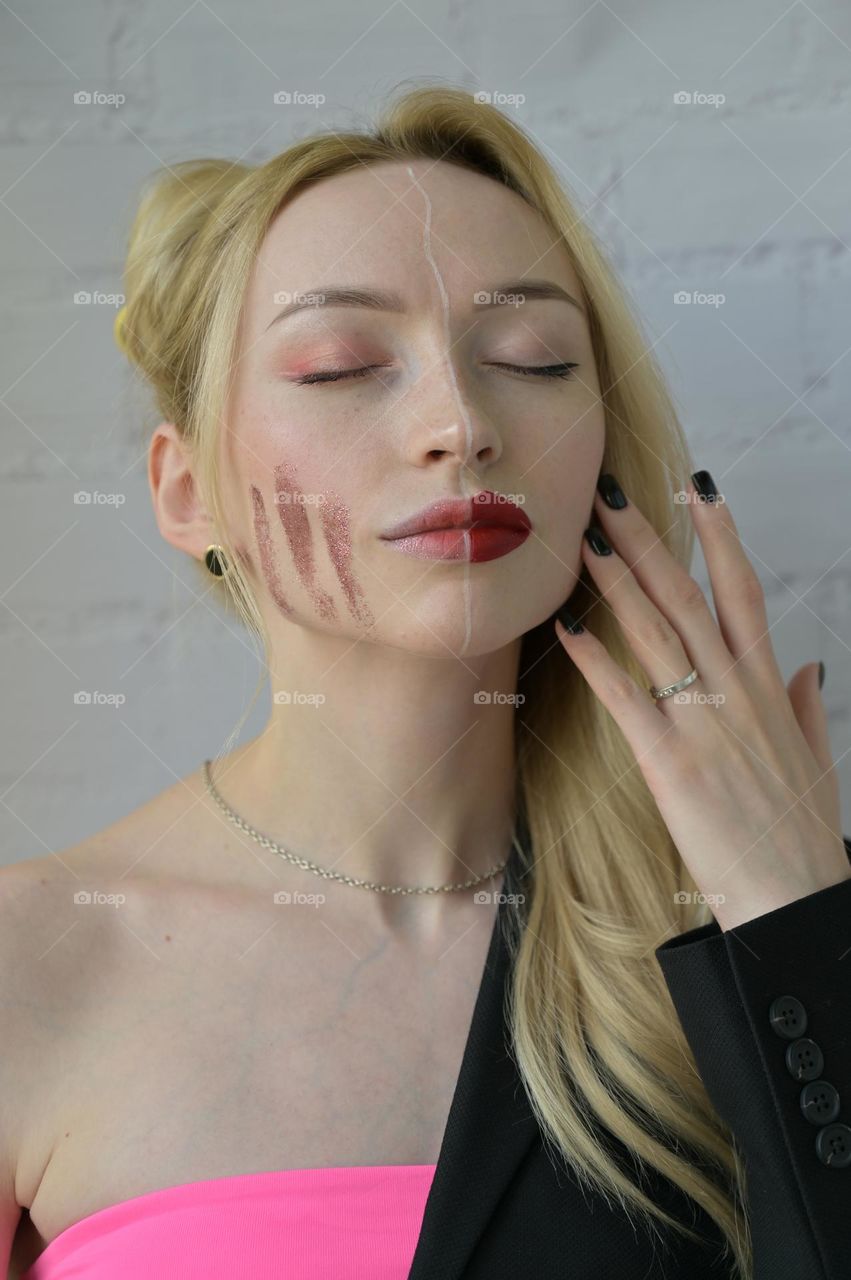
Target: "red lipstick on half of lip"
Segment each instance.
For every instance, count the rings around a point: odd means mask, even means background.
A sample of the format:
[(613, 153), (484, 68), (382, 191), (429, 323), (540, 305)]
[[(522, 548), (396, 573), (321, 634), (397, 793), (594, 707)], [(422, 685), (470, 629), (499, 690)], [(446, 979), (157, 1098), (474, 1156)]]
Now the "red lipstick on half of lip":
[(531, 521), (522, 509), (509, 499), (486, 490), (470, 497), (457, 497), (438, 500), (384, 533), (380, 536), (400, 551), (424, 559), (457, 559), (478, 562), (494, 559), (507, 554), (525, 541), (532, 529)]

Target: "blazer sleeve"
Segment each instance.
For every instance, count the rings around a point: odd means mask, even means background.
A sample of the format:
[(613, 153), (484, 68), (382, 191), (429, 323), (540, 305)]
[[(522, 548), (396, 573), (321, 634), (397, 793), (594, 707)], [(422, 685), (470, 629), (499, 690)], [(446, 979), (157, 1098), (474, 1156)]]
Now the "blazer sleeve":
[[(716, 922), (679, 934), (654, 951), (711, 1102), (729, 1126), (745, 1167), (747, 1205), (753, 1242), (754, 1280), (849, 1280), (851, 1276), (851, 879), (813, 893), (723, 932)], [(851, 860), (851, 838), (844, 836), (846, 850)]]

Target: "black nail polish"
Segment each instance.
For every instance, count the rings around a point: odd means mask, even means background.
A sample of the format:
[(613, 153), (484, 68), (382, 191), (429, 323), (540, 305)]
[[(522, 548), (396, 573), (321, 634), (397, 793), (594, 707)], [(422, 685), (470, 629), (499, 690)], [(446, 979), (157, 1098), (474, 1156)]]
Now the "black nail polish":
[(594, 552), (598, 555), (608, 555), (612, 554), (612, 550), (598, 526), (592, 524), (584, 532), (585, 537)]
[(714, 502), (719, 495), (711, 474), (708, 470), (701, 470), (691, 474), (691, 479), (699, 495), (708, 501)]
[(583, 633), (585, 629), (581, 623), (569, 612), (567, 608), (563, 604), (556, 612), (556, 617), (570, 634), (579, 634)]
[(825, 675), (825, 665), (823, 661), (819, 661), (819, 680), (818, 682), (820, 691), (823, 686)]
[(597, 484), (597, 490), (611, 509), (622, 509), (628, 504), (625, 495), (612, 474), (606, 473), (599, 476)]

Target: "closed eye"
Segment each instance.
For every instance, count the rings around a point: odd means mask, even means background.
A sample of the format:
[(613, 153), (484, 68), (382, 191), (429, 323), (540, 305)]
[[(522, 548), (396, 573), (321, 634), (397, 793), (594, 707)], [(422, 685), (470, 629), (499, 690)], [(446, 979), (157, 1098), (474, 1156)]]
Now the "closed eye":
[[(387, 365), (368, 365), (349, 370), (312, 372), (293, 379), (298, 385), (312, 385), (335, 382), (352, 378), (363, 377), (374, 370), (390, 367)], [(526, 366), (503, 363), (496, 363), (493, 367), (504, 368), (522, 375), (565, 379), (570, 377), (573, 369), (579, 367), (577, 362), (564, 362), (558, 364), (543, 366)]]

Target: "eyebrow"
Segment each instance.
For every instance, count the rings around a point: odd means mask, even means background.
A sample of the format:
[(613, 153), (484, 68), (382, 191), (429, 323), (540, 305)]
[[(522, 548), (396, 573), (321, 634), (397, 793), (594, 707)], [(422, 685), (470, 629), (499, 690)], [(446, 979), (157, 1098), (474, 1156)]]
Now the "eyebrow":
[[(329, 286), (301, 292), (299, 296), (304, 300), (290, 303), (277, 313), (266, 327), (267, 331), (275, 323), (302, 310), (321, 307), (338, 307), (361, 308), (399, 313), (406, 311), (404, 300), (398, 292), (380, 289)], [(586, 311), (572, 295), (556, 283), (541, 279), (525, 279), (497, 284), (488, 290), (474, 291), (474, 311), (514, 305), (497, 299), (498, 295), (522, 295), (525, 300), (555, 300), (567, 302), (585, 315)], [(489, 301), (475, 301), (479, 292), (488, 294)]]

